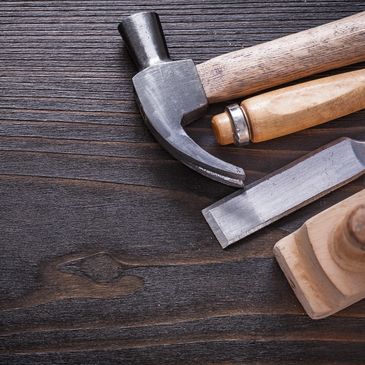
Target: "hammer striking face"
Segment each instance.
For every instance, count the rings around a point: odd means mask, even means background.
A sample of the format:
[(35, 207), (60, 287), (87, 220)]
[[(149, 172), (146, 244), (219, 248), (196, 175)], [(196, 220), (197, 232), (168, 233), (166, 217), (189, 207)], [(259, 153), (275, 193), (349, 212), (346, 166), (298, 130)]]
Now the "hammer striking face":
[(209, 154), (195, 143), (185, 132), (182, 126), (204, 116), (209, 102), (223, 101), (242, 96), (318, 72), (365, 60), (364, 48), (365, 44), (365, 12), (331, 23), (269, 42), (220, 56), (195, 66), (192, 60), (172, 61), (169, 56), (158, 15), (152, 12), (143, 12), (127, 17), (120, 23), (118, 28), (139, 71), (132, 79), (139, 107), (147, 125), (156, 138), (174, 157), (198, 172), (215, 180), (231, 186), (243, 187), (245, 175), (243, 169), (223, 161)]

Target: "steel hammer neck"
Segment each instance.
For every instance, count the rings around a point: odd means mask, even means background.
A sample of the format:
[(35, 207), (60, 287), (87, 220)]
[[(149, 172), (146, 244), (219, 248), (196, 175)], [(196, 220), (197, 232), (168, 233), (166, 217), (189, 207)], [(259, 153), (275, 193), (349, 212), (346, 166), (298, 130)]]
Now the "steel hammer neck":
[(151, 66), (163, 62), (169, 61), (170, 59), (164, 36), (159, 18), (157, 14), (153, 12), (142, 12), (130, 16), (122, 20), (118, 27), (120, 33), (127, 46), (129, 52), (134, 62), (137, 66), (139, 71)]

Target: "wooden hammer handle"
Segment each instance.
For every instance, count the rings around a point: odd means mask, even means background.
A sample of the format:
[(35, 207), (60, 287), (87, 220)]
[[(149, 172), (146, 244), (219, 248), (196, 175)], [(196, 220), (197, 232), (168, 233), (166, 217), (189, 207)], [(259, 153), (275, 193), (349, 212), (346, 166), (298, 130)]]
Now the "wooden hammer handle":
[[(250, 131), (250, 141), (259, 142), (272, 139), (312, 127), (349, 114), (365, 108), (365, 68), (357, 71), (353, 71), (298, 84), (268, 92), (243, 100), (240, 106), (246, 116)], [(212, 124), (218, 143), (223, 144), (234, 144), (233, 129), (226, 112), (212, 117)]]
[(232, 99), (249, 94), (313, 74), (355, 63), (365, 61), (365, 11), (352, 16), (314, 28), (271, 41), (216, 57), (196, 66), (208, 99), (210, 103)]

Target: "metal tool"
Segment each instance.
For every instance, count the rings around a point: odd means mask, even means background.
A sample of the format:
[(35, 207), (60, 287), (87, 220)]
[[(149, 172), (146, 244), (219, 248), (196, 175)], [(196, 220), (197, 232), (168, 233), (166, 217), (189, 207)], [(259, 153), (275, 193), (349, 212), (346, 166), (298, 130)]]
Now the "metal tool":
[(243, 187), (245, 175), (243, 169), (223, 161), (211, 155), (198, 146), (185, 132), (182, 126), (203, 116), (209, 103), (226, 100), (245, 95), (315, 73), (365, 60), (364, 48), (365, 44), (365, 12), (360, 13), (338, 21), (262, 44), (217, 57), (196, 66), (192, 60), (171, 61), (157, 13), (145, 12), (132, 15), (121, 22), (118, 28), (126, 44), (132, 58), (140, 71), (133, 79), (137, 102), (146, 123), (158, 141), (176, 158), (198, 172), (220, 182), (237, 187)]
[(222, 247), (224, 248), (270, 224), (355, 179), (365, 173), (365, 143), (347, 138), (341, 138), (297, 160), (247, 187), (245, 191), (240, 190), (226, 197), (203, 210), (203, 214)]

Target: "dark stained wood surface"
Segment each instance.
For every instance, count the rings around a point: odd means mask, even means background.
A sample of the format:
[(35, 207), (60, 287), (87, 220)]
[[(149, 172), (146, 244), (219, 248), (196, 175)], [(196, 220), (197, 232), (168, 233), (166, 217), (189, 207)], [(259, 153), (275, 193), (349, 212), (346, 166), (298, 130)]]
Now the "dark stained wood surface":
[[(160, 12), (172, 58), (192, 58), (198, 63), (220, 54), (269, 40), (365, 10), (365, 1), (259, 1), (184, 0), (156, 1), (103, 0), (94, 1), (1, 1), (0, 6), (0, 290), (0, 364), (11, 364), (365, 364), (365, 300), (325, 320), (313, 321), (306, 316), (273, 258), (272, 249), (276, 241), (296, 229), (310, 216), (364, 188), (365, 179), (361, 178), (240, 242), (223, 252), (200, 213), (201, 209), (234, 190), (195, 174), (163, 151), (145, 128), (134, 103), (131, 80), (134, 70), (116, 28), (122, 17), (141, 10), (155, 10)], [(218, 147), (209, 128), (209, 116), (187, 127), (190, 135), (202, 146), (215, 155), (246, 168), (249, 182), (342, 135), (365, 140), (364, 110), (329, 124), (272, 141), (243, 148)], [(215, 105), (209, 110), (210, 115), (222, 110), (223, 105)], [(357, 69), (365, 65), (354, 65), (344, 70)]]

